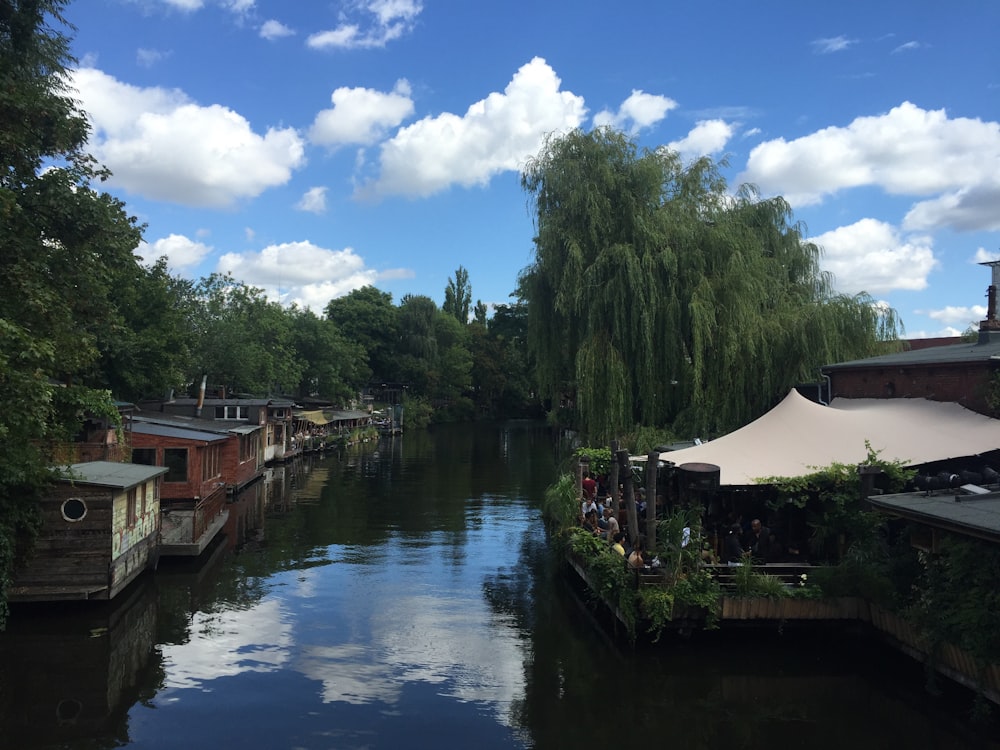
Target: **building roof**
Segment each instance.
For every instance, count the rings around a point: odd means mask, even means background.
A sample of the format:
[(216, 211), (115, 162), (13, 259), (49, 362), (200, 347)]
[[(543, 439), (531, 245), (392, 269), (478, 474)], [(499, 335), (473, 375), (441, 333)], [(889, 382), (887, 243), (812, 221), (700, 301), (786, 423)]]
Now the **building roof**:
[(835, 371), (849, 369), (911, 366), (916, 365), (982, 363), (1000, 359), (1000, 331), (981, 331), (979, 340), (943, 346), (932, 346), (856, 360), (827, 365), (822, 368), (823, 371)]
[(885, 461), (898, 461), (909, 467), (941, 460), (980, 455), (1000, 448), (1000, 422), (955, 404), (918, 399), (835, 399), (829, 407), (810, 401), (793, 389), (775, 408), (744, 427), (720, 438), (685, 449), (660, 453), (660, 460), (677, 463), (707, 463), (719, 466), (721, 485), (753, 485), (768, 477), (790, 477), (807, 475), (833, 463), (858, 464), (867, 459), (866, 441)]
[(89, 462), (73, 464), (62, 468), (68, 472), (68, 476), (62, 477), (60, 481), (122, 489), (128, 489), (168, 472), (168, 468), (136, 464), (104, 461)]
[(953, 490), (929, 494), (921, 493), (904, 493), (869, 497), (869, 501), (873, 507), (892, 515), (931, 526), (1000, 543), (1000, 492), (993, 491), (985, 494), (970, 494)]
[(134, 417), (133, 428), (140, 423), (147, 424), (155, 424), (194, 431), (218, 434), (244, 434), (260, 430), (263, 426), (259, 424), (250, 424), (243, 420), (225, 420), (205, 419), (173, 414), (158, 414), (154, 416), (144, 415)]
[(137, 420), (133, 423), (132, 430), (133, 434), (143, 434), (208, 443), (226, 441), (226, 435), (207, 431), (191, 429), (183, 427), (150, 422), (143, 420)]

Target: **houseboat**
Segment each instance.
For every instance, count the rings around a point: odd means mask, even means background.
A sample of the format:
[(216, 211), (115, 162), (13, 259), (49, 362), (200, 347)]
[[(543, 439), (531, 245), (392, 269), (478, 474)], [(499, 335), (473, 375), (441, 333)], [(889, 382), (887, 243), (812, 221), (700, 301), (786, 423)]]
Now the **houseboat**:
[(41, 501), (42, 523), (31, 558), (16, 570), (7, 596), (10, 602), (97, 599), (112, 599), (145, 570), (156, 566), (160, 526), (160, 485), (167, 468), (106, 461), (95, 461), (64, 466), (62, 477)]

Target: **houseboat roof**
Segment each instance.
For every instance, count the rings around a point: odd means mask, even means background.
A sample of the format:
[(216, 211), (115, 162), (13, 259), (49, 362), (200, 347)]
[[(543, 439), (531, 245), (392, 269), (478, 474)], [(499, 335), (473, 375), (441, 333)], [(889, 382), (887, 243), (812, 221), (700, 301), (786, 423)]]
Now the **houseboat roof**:
[(249, 423), (244, 420), (218, 420), (197, 418), (171, 414), (165, 415), (158, 415), (154, 417), (143, 415), (134, 418), (134, 423), (155, 424), (194, 431), (221, 434), (233, 433), (238, 434), (247, 434), (261, 429), (262, 425)]
[(715, 464), (720, 468), (720, 483), (724, 485), (754, 485), (769, 477), (794, 477), (808, 475), (835, 462), (850, 465), (867, 460), (867, 444), (884, 460), (912, 466), (948, 459), (982, 455), (1000, 448), (1000, 421), (969, 410), (957, 404), (910, 398), (882, 399), (835, 399), (828, 407), (810, 401), (793, 389), (777, 406), (750, 424), (714, 440), (681, 450), (659, 453), (660, 460), (681, 464), (690, 462)]
[(209, 443), (214, 442), (220, 442), (226, 440), (226, 436), (218, 433), (192, 429), (178, 426), (149, 422), (142, 420), (138, 420), (133, 423), (132, 431), (135, 433)]
[(320, 410), (304, 410), (292, 412), (295, 418), (302, 419), (317, 425), (322, 425), (334, 422), (367, 418), (371, 416), (368, 412), (357, 410), (344, 410), (322, 409)]
[(887, 514), (941, 529), (976, 537), (995, 542), (1000, 542), (1000, 492), (991, 491), (978, 494), (963, 492), (959, 489), (932, 493), (903, 493), (888, 495), (872, 496), (868, 499), (872, 506)]
[(980, 363), (995, 359), (1000, 360), (1000, 331), (981, 331), (978, 340), (942, 346), (915, 348), (905, 351), (856, 360), (827, 365), (820, 369), (826, 371), (849, 369), (911, 366), (917, 365)]
[(62, 467), (68, 476), (61, 477), (61, 481), (122, 489), (128, 489), (168, 472), (168, 468), (138, 464), (103, 461), (93, 461), (95, 462), (78, 463)]

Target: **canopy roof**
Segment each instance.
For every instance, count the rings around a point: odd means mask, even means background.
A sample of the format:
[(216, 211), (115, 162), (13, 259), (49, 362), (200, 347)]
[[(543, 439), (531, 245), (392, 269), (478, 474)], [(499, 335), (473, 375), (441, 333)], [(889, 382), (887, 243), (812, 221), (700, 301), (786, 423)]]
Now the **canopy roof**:
[(751, 485), (766, 477), (788, 477), (807, 475), (832, 463), (857, 464), (867, 460), (866, 440), (881, 459), (911, 466), (940, 460), (978, 455), (1000, 448), (1000, 421), (971, 411), (957, 404), (917, 399), (835, 399), (828, 407), (810, 401), (793, 389), (776, 407), (753, 422), (716, 440), (680, 450), (661, 453), (659, 459), (680, 464), (694, 462), (714, 464), (720, 467), (720, 485)]

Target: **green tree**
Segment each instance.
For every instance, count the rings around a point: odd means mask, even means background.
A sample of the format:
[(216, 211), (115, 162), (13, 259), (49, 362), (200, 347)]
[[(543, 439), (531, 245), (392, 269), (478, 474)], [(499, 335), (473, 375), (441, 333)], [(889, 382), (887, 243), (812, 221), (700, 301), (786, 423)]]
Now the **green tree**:
[(339, 331), (349, 340), (358, 343), (367, 354), (367, 362), (372, 374), (372, 381), (389, 381), (397, 379), (397, 369), (394, 354), (398, 341), (398, 310), (393, 303), (391, 294), (379, 290), (372, 286), (366, 286), (352, 291), (348, 295), (331, 300), (325, 309), (325, 316), (337, 325)]
[(311, 310), (294, 307), (287, 311), (291, 318), (292, 340), (297, 359), (304, 365), (295, 395), (299, 397), (314, 396), (343, 404), (348, 402), (367, 383), (370, 376), (366, 355), (360, 344), (346, 340), (332, 321), (316, 316)]
[(439, 363), (439, 352), (435, 324), (439, 311), (433, 300), (425, 295), (405, 295), (402, 299), (398, 310), (399, 334), (399, 342), (396, 352), (401, 379), (411, 385), (415, 395), (432, 396), (440, 378)]
[(116, 307), (117, 281), (134, 273), (134, 250), (141, 238), (141, 229), (119, 201), (93, 187), (107, 175), (83, 150), (88, 134), (87, 120), (72, 98), (67, 79), (67, 67), (72, 61), (62, 12), (67, 3), (61, 0), (0, 3), (0, 248), (0, 399), (10, 407), (0, 414), (0, 627), (6, 617), (6, 596), (16, 562), (29, 551), (38, 520), (37, 501), (53, 477), (52, 455), (46, 448), (77, 433), (84, 416), (118, 417), (110, 395), (94, 377), (100, 345), (122, 320)]
[(228, 392), (260, 396), (292, 392), (302, 380), (303, 364), (296, 356), (291, 327), (292, 318), (278, 303), (268, 301), (261, 289), (248, 286), (227, 275), (213, 274), (196, 284), (195, 291), (202, 304), (189, 381), (194, 382), (206, 373), (210, 381), (225, 386)]
[(641, 150), (623, 133), (603, 128), (551, 137), (522, 173), (522, 184), (534, 203), (536, 228), (534, 260), (519, 277), (519, 294), (528, 307), (528, 341), (541, 391), (555, 404), (564, 399), (574, 402), (581, 425), (596, 443), (636, 424), (674, 424), (697, 433), (716, 433), (734, 428), (763, 413), (797, 382), (814, 378), (821, 364), (872, 355), (883, 342), (898, 338), (896, 313), (879, 307), (867, 294), (850, 297), (834, 293), (829, 276), (819, 269), (820, 248), (804, 241), (787, 203), (781, 198), (762, 200), (747, 186), (730, 197), (719, 165), (706, 158), (686, 166), (669, 149)]
[(461, 264), (456, 271), (454, 277), (449, 279), (445, 291), (445, 299), (442, 307), (443, 311), (451, 315), (464, 325), (469, 322), (469, 315), (471, 306), (472, 294), (467, 270)]

